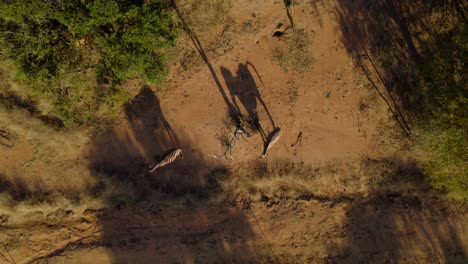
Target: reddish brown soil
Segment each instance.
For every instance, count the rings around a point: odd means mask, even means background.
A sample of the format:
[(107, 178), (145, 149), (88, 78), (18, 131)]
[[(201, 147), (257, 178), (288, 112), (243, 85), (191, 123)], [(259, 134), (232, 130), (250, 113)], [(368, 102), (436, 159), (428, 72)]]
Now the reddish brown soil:
[[(77, 202), (57, 210), (42, 206), (37, 208), (26, 205), (0, 212), (0, 241), (8, 247), (0, 251), (0, 263), (123, 263), (405, 263), (464, 263), (468, 255), (466, 204), (451, 203), (432, 197), (409, 194), (369, 194), (367, 182), (374, 175), (366, 175), (359, 164), (368, 158), (377, 159), (398, 155), (404, 136), (394, 122), (384, 102), (376, 93), (368, 80), (357, 68), (344, 46), (336, 19), (335, 6), (327, 1), (295, 1), (292, 11), (296, 28), (303, 29), (312, 37), (309, 50), (315, 61), (311, 68), (302, 73), (283, 69), (272, 58), (274, 49), (284, 44), (284, 40), (271, 36), (278, 23), (289, 24), (283, 1), (260, 1), (236, 0), (229, 12), (234, 28), (252, 20), (257, 28), (251, 31), (226, 32), (234, 36), (230, 46), (215, 56), (207, 50), (223, 33), (223, 28), (214, 27), (210, 35), (199, 40), (206, 49), (195, 51), (197, 43), (183, 36), (179, 44), (182, 48), (191, 49), (199, 56), (209, 56), (206, 60), (184, 72), (176, 62), (165, 85), (141, 88), (137, 85), (129, 86), (136, 98), (124, 109), (121, 123), (97, 135), (85, 136), (84, 132), (60, 132), (47, 128), (37, 132), (26, 132), (39, 121), (17, 120), (10, 129), (29, 136), (17, 138), (14, 147), (0, 147), (0, 175), (17, 199), (57, 193), (64, 193), (76, 197)], [(259, 201), (241, 198), (225, 203), (200, 204), (187, 198), (182, 206), (152, 205), (151, 209), (121, 204), (114, 208), (107, 208), (108, 200), (88, 208), (105, 208), (94, 212), (75, 204), (87, 204), (84, 198), (99, 191), (99, 179), (111, 175), (110, 181), (118, 181), (138, 196), (146, 186), (156, 186), (171, 195), (160, 198), (162, 205), (173, 195), (183, 201), (186, 193), (197, 193), (207, 200), (213, 179), (210, 173), (214, 170), (229, 171), (241, 181), (244, 175), (250, 174), (263, 149), (264, 139), (260, 132), (236, 143), (232, 150), (233, 161), (215, 160), (209, 154), (220, 155), (225, 151), (219, 139), (233, 131), (227, 113), (230, 107), (238, 106), (244, 116), (257, 116), (265, 136), (277, 126), (283, 129), (282, 138), (270, 151), (265, 163), (281, 174), (283, 164), (300, 164), (314, 172), (326, 166), (334, 168), (334, 173), (310, 182), (321, 196), (288, 200), (266, 197)], [(149, 177), (143, 171), (171, 147), (181, 147), (185, 156)], [(291, 101), (291, 91), (297, 91), (297, 96)], [(51, 135), (47, 140), (41, 139), (44, 133)], [(121, 178), (133, 176), (131, 182)]]
[(252, 204), (249, 209), (236, 207), (188, 209), (155, 208), (151, 211), (142, 212), (130, 210), (89, 212), (80, 215), (59, 211), (48, 216), (34, 215), (35, 221), (12, 224), (2, 228), (2, 237), (19, 236), (20, 248), (9, 252), (17, 263), (36, 263), (46, 259), (48, 263), (143, 263), (240, 263), (355, 263), (359, 262), (424, 263), (462, 263), (466, 260), (467, 246), (466, 211), (440, 201), (428, 198), (425, 202), (413, 197), (375, 197), (371, 199), (339, 202), (301, 201), (274, 201)]

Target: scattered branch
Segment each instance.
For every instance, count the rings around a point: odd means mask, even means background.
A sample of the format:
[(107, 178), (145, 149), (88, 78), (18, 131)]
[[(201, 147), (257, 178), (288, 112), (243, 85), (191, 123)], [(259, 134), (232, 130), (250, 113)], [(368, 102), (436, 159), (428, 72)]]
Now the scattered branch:
[(0, 253), (0, 259), (5, 260), (3, 261), (7, 261), (7, 263), (17, 264), (16, 263), (16, 262), (13, 258), (8, 251), (7, 247), (4, 244), (4, 249), (6, 253), (8, 256), (8, 257), (4, 254), (1, 252)]
[(243, 134), (247, 134), (247, 136), (249, 136), (251, 135), (240, 126), (239, 125), (233, 133), (233, 136), (227, 145), (227, 147), (225, 151), (222, 156), (217, 156), (213, 154), (208, 154), (217, 160), (219, 160), (224, 157), (225, 159), (229, 160), (233, 160), (233, 158), (227, 154), (231, 152), (232, 147), (236, 141), (237, 140), (239, 140), (238, 136), (240, 135), (241, 136), (245, 139), (243, 135)]
[(54, 248), (50, 251), (44, 252), (42, 252), (36, 255), (25, 261), (23, 262), (29, 264), (36, 263), (40, 260), (49, 258), (60, 254), (69, 248), (82, 242), (83, 240), (94, 237), (97, 233), (101, 232), (103, 230), (95, 230), (96, 224), (92, 224), (88, 229), (88, 230), (93, 228), (93, 230), (89, 231), (88, 234), (84, 235), (81, 236), (64, 243), (58, 244), (56, 248)]

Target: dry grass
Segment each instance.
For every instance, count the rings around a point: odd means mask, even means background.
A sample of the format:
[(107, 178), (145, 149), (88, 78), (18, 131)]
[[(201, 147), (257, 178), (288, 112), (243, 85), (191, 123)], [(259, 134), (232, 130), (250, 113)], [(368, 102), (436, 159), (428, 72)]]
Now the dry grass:
[[(231, 2), (226, 0), (199, 1), (189, 0), (176, 1), (181, 17), (176, 17), (176, 21), (181, 24), (184, 22), (194, 36), (196, 36), (202, 46), (203, 52), (210, 60), (223, 55), (230, 50), (231, 50), (235, 43), (236, 28), (235, 23), (232, 18), (228, 15), (231, 8)], [(178, 40), (176, 47), (170, 52), (171, 62), (175, 67), (172, 70), (179, 72), (175, 75), (186, 74), (191, 74), (204, 63), (202, 58), (199, 53), (201, 51), (196, 50), (192, 39), (186, 34), (182, 33)], [(245, 28), (249, 28), (248, 24)]]
[(352, 161), (341, 162), (337, 161), (311, 166), (288, 161), (271, 161), (267, 164), (263, 161), (252, 164), (222, 179), (221, 186), (225, 199), (232, 200), (241, 195), (246, 195), (251, 201), (261, 201), (267, 199), (315, 199), (332, 200), (347, 197), (365, 197), (372, 194), (393, 192), (402, 194), (411, 193), (426, 193), (432, 190), (429, 185), (417, 161), (410, 159), (403, 159), (396, 156), (392, 156), (377, 160), (365, 157)]
[(297, 30), (289, 32), (280, 38), (280, 46), (273, 51), (273, 60), (277, 62), (285, 71), (293, 71), (299, 73), (303, 73), (312, 67), (315, 60), (310, 54), (310, 48), (313, 37), (311, 33), (307, 32), (303, 29), (297, 29)]
[(288, 80), (289, 88), (289, 102), (292, 106), (293, 105), (299, 100), (299, 87), (296, 86), (294, 82), (295, 81), (290, 80), (289, 82)]
[(82, 213), (88, 209), (117, 208), (127, 207), (131, 208), (146, 209), (163, 206), (189, 208), (209, 205), (214, 206), (233, 202), (244, 196), (249, 201), (260, 202), (284, 200), (315, 200), (333, 202), (345, 199), (352, 199), (356, 197), (364, 197), (378, 193), (395, 192), (403, 194), (413, 192), (417, 189), (425, 192), (429, 190), (417, 163), (412, 160), (403, 160), (397, 157), (390, 157), (379, 160), (364, 158), (358, 160), (342, 162), (336, 161), (324, 164), (308, 165), (301, 163), (282, 160), (257, 161), (233, 171), (224, 170), (216, 171), (210, 188), (206, 191), (210, 195), (205, 197), (189, 192), (184, 195), (173, 195), (157, 187), (146, 183), (142, 184), (130, 179), (125, 179), (96, 174), (99, 184), (85, 192), (78, 193), (78, 199), (73, 199), (62, 193), (44, 193), (43, 197), (25, 196), (23, 200), (15, 200), (5, 192), (0, 194), (0, 216), (19, 218), (29, 214), (40, 212), (43, 216), (59, 210), (70, 210), (76, 213)]
[[(286, 160), (258, 160), (233, 171), (220, 172), (214, 179), (214, 185), (207, 191), (211, 195), (207, 198), (201, 198), (194, 194), (174, 196), (155, 187), (146, 184), (135, 186), (137, 182), (105, 176), (90, 172), (85, 163), (76, 164), (82, 158), (80, 148), (86, 143), (88, 138), (84, 131), (61, 131), (50, 127), (20, 109), (7, 109), (0, 107), (0, 122), (9, 133), (18, 141), (32, 146), (33, 153), (24, 164), (17, 167), (23, 174), (18, 175), (0, 170), (0, 177), (8, 182), (26, 183), (18, 185), (6, 184), (12, 188), (18, 188), (20, 196), (3, 191), (0, 196), (0, 215), (4, 212), (11, 214), (19, 209), (25, 212), (40, 210), (45, 213), (60, 209), (84, 210), (86, 208), (118, 207), (124, 205), (129, 207), (148, 208), (161, 205), (181, 207), (223, 203), (232, 201), (242, 194), (247, 194), (252, 201), (263, 201), (265, 197), (279, 199), (309, 199), (314, 196), (323, 199), (334, 199), (338, 197), (359, 195), (364, 196), (369, 193), (390, 190), (402, 192), (419, 186), (425, 188), (423, 175), (414, 161), (393, 157), (377, 160), (366, 158), (343, 161), (331, 161), (325, 164), (314, 164), (310, 165)], [(231, 119), (226, 115), (224, 127), (220, 130), (220, 135), (229, 136), (234, 128)], [(38, 168), (44, 168), (39, 174), (32, 174)], [(76, 183), (88, 178), (88, 183)], [(0, 146), (0, 152), (6, 150)], [(46, 166), (37, 167), (42, 164)]]
[(81, 149), (87, 139), (85, 131), (79, 130), (72, 132), (51, 127), (39, 119), (31, 116), (25, 109), (7, 108), (0, 106), (0, 122), (2, 129), (8, 132), (12, 139), (13, 147), (0, 146), (0, 156), (9, 157), (0, 161), (0, 207), (11, 207), (22, 201), (34, 204), (52, 201), (54, 195), (61, 194), (72, 199), (79, 199), (81, 192), (93, 184), (93, 178), (80, 161)]
[(344, 194), (352, 194), (358, 192), (363, 188), (359, 178), (349, 174), (349, 171), (358, 172), (359, 168), (357, 163), (351, 164), (341, 164), (338, 162), (326, 164), (318, 164), (315, 166), (306, 165), (302, 163), (280, 160), (266, 162), (263, 160), (254, 162), (239, 170), (232, 172), (232, 174), (221, 181), (221, 187), (227, 199), (234, 199), (239, 195), (248, 195), (251, 200), (258, 201), (265, 197), (281, 199), (298, 199), (301, 197), (332, 196)]
[(196, 1), (196, 0), (180, 0), (176, 2), (182, 15), (192, 30), (199, 34), (206, 34), (207, 28), (215, 27), (220, 25), (224, 25), (227, 19), (228, 19), (226, 15), (231, 7), (231, 1), (225, 0)]

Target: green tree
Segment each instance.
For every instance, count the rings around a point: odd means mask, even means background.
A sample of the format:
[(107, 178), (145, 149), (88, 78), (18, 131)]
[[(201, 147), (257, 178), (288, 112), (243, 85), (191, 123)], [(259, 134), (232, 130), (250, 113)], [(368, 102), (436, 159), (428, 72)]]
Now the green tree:
[[(55, 107), (56, 114), (68, 125), (76, 121), (85, 122), (104, 103), (108, 105), (119, 105), (128, 97), (119, 85), (131, 78), (138, 78), (151, 83), (156, 83), (162, 80), (166, 73), (164, 62), (163, 50), (175, 43), (176, 31), (172, 21), (172, 15), (168, 1), (161, 0), (134, 1), (124, 0), (35, 0), (0, 1), (0, 43), (3, 59), (12, 60), (16, 66), (17, 78), (24, 85), (30, 87), (35, 96), (50, 99)], [(83, 109), (88, 109), (88, 114), (84, 114)]]

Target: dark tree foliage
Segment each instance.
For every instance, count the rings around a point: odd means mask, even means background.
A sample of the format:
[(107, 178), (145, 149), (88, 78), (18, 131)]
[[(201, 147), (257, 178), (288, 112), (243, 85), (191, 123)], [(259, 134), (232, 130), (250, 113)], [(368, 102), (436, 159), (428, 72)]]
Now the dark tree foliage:
[(424, 159), (426, 174), (429, 175), (431, 184), (437, 189), (443, 190), (456, 197), (468, 198), (468, 156), (466, 155), (468, 147), (468, 73), (466, 65), (468, 54), (468, 21), (465, 14), (468, 9), (468, 1), (448, 0), (376, 0), (372, 1), (362, 0), (338, 0), (336, 13), (346, 49), (352, 55), (357, 65), (365, 72), (375, 72), (374, 81), (379, 80), (389, 104), (394, 110), (396, 119), (400, 121), (402, 130), (406, 130), (415, 142), (413, 149)]
[[(167, 0), (53, 0), (20, 0), (10, 1), (0, 1), (0, 47), (4, 58), (12, 60), (17, 67), (18, 75), (32, 86), (41, 87), (43, 93), (63, 94), (53, 100), (56, 105), (65, 104), (65, 108), (73, 108), (70, 104), (80, 104), (74, 99), (83, 98), (83, 94), (89, 93), (89, 87), (78, 92), (74, 87), (89, 83), (90, 75), (94, 77), (95, 86), (110, 86), (110, 92), (97, 92), (89, 96), (95, 98), (110, 95), (118, 89), (118, 85), (130, 78), (139, 78), (154, 83), (160, 81), (166, 74), (161, 50), (172, 45), (175, 41), (176, 33), (172, 23), (172, 15)], [(79, 74), (88, 76), (84, 80)], [(58, 113), (64, 113), (58, 106)], [(70, 86), (65, 90), (63, 86)], [(67, 115), (73, 115), (72, 111)]]

